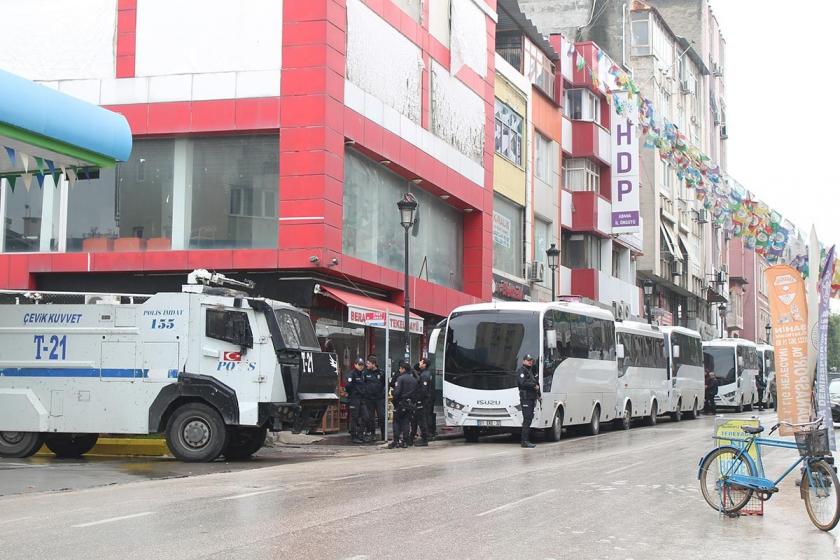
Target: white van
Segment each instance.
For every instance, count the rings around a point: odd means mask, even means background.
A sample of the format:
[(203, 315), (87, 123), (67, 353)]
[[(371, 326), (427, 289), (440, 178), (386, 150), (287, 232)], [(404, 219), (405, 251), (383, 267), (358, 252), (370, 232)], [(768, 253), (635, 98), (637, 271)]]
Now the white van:
[(625, 321), (616, 323), (617, 342), (623, 349), (624, 356), (618, 358), (619, 376), (619, 387), (623, 394), (624, 409), (629, 408), (632, 418), (643, 418), (646, 425), (656, 425), (657, 416), (671, 411), (671, 385), (669, 381), (666, 359), (665, 337), (658, 327), (643, 323)]
[(713, 371), (718, 383), (718, 387), (715, 402), (717, 406), (734, 408), (737, 412), (741, 412), (745, 409), (750, 410), (757, 401), (757, 391), (755, 378), (758, 373), (758, 355), (755, 343), (746, 339), (734, 338), (722, 338), (703, 343), (704, 367), (705, 371)]
[(676, 326), (661, 328), (665, 335), (669, 378), (672, 385), (671, 399), (674, 404), (672, 408), (672, 417), (678, 421), (684, 413), (689, 419), (696, 419), (704, 403), (705, 387), (702, 340), (700, 334), (696, 331)]

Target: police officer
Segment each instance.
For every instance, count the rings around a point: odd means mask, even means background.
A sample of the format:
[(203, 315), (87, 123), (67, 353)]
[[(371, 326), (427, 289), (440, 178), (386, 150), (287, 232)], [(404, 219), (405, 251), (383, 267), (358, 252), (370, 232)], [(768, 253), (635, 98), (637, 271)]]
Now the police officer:
[(364, 402), (365, 390), (364, 372), (365, 368), (365, 361), (359, 356), (354, 362), (353, 366), (345, 377), (345, 391), (348, 397), (348, 428), (354, 444), (360, 444), (364, 443), (364, 431), (368, 421), (367, 409)]
[(399, 373), (394, 386), (393, 394), (396, 422), (398, 429), (395, 435), (395, 440), (388, 446), (391, 450), (396, 447), (406, 448), (408, 439), (410, 435), (410, 424), (416, 408), (418, 382), (411, 370), (411, 366), (406, 362), (402, 360), (399, 364)]
[(533, 371), (535, 360), (529, 353), (523, 357), (522, 364), (517, 371), (517, 380), (519, 391), (523, 417), (521, 437), (521, 447), (526, 448), (532, 448), (537, 447), (530, 440), (530, 427), (534, 416), (534, 412), (537, 400), (541, 398), (540, 388), (538, 379)]
[(423, 447), (428, 446), (431, 431), (429, 426), (432, 417), (434, 404), (434, 387), (433, 382), (426, 358), (421, 358), (419, 362), (414, 368), (418, 382), (418, 397), (417, 408), (415, 412), (415, 418), (412, 424), (410, 441), (414, 441), (419, 426), (421, 436), (421, 440), (415, 445)]
[(380, 410), (380, 406), (384, 408), (385, 375), (379, 370), (376, 355), (370, 354), (366, 361), (366, 369), (364, 373), (365, 387), (365, 402), (368, 412), (368, 418), (367, 433), (370, 442), (375, 439), (377, 423), (380, 425), (380, 432), (384, 437), (384, 410)]

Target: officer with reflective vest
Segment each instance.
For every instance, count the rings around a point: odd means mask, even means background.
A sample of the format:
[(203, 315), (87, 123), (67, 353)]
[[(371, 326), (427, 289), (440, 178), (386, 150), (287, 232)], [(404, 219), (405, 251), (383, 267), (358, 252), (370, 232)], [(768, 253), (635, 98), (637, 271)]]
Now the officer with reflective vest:
[(541, 393), (538, 378), (534, 371), (535, 360), (530, 354), (526, 354), (522, 359), (522, 363), (516, 372), (522, 410), (523, 419), (521, 435), (521, 446), (524, 448), (532, 448), (537, 447), (530, 440), (531, 423), (533, 419), (536, 403), (541, 397)]
[(399, 364), (399, 374), (394, 385), (393, 398), (397, 428), (394, 441), (389, 446), (390, 450), (396, 447), (406, 448), (408, 439), (410, 435), (410, 425), (416, 409), (417, 396), (419, 383), (411, 371), (411, 366), (402, 360)]
[(364, 432), (368, 423), (368, 419), (367, 408), (364, 401), (365, 393), (365, 382), (364, 378), (365, 362), (360, 356), (354, 362), (353, 366), (345, 376), (345, 389), (348, 399), (348, 428), (354, 444), (359, 444), (364, 443)]

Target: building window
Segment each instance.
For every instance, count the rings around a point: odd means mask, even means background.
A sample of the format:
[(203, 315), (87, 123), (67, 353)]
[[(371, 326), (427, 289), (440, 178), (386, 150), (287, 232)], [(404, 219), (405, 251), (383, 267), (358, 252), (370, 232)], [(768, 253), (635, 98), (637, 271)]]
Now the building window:
[[(67, 252), (73, 252), (101, 250), (110, 247), (114, 240), (121, 237), (119, 222), (116, 169), (100, 169), (99, 177), (95, 179), (77, 181), (69, 191), (67, 219)], [(137, 150), (143, 142), (135, 141), (133, 150)], [(126, 237), (133, 237), (132, 232), (128, 231)]]
[(188, 234), (189, 248), (268, 248), (277, 247), (279, 151), (277, 135), (265, 136), (212, 137), (196, 139), (186, 149), (192, 159), (190, 171), (192, 187), (189, 199), (188, 226), (185, 230)]
[(587, 234), (576, 234), (564, 231), (563, 230), (561, 242), (561, 264), (567, 268), (576, 269), (601, 269), (601, 240), (593, 235)]
[(519, 72), (522, 73), (523, 34), (519, 33), (496, 33), (495, 49), (497, 53)]
[(612, 276), (616, 278), (622, 278), (622, 268), (621, 263), (622, 261), (621, 256), (622, 252), (620, 248), (613, 243), (612, 252)]
[(342, 245), (344, 254), (399, 271), (404, 269), (404, 250), (403, 231), (395, 203), (409, 190), (415, 195), (419, 204), (416, 216), (416, 226), (412, 229), (410, 273), (447, 287), (461, 289), (463, 284), (463, 214), (439, 198), (415, 187), (409, 182), (375, 162), (352, 150), (345, 150), (345, 180), (344, 184)]
[(585, 89), (567, 89), (565, 96), (564, 112), (567, 117), (573, 120), (578, 120), (594, 122), (600, 122), (600, 98), (589, 91)]
[(660, 159), (660, 166), (662, 178), (661, 188), (663, 192), (667, 194), (668, 197), (673, 197), (673, 173), (668, 162)]
[(52, 177), (46, 174), (42, 188), (39, 186), (36, 178), (32, 177), (29, 189), (25, 188), (22, 177), (17, 178), (15, 191), (7, 181), (2, 181), (5, 204), (5, 213), (3, 217), (5, 226), (3, 252), (49, 252), (58, 250), (59, 237), (59, 221), (60, 191), (54, 185)]
[(766, 272), (768, 267), (764, 262), (759, 263), (758, 280), (758, 290), (760, 294), (766, 296), (767, 294), (767, 289)]
[(524, 253), (524, 209), (520, 206), (499, 195), (494, 195), (493, 222), (493, 268), (518, 277), (523, 277)]
[(600, 165), (587, 158), (564, 158), (563, 163), (564, 188), (573, 192), (577, 191), (600, 192)]
[(519, 166), (523, 166), (522, 157), (523, 123), (523, 118), (509, 106), (497, 99), (495, 101), (495, 152)]
[(534, 227), (534, 241), (535, 261), (543, 264), (545, 271), (545, 278), (550, 279), (546, 252), (550, 245), (554, 240), (552, 233), (552, 224), (539, 218), (535, 218)]
[(557, 180), (556, 165), (559, 151), (557, 144), (548, 138), (537, 132), (535, 136), (536, 144), (536, 149), (535, 176), (544, 183), (554, 188)]
[(532, 84), (536, 86), (546, 94), (550, 99), (554, 100), (555, 94), (555, 66), (547, 56), (536, 45), (525, 39), (525, 68), (523, 73), (529, 80)]
[(645, 11), (634, 12), (631, 12), (631, 44), (633, 56), (645, 56), (651, 54), (650, 27), (650, 21), (649, 12)]

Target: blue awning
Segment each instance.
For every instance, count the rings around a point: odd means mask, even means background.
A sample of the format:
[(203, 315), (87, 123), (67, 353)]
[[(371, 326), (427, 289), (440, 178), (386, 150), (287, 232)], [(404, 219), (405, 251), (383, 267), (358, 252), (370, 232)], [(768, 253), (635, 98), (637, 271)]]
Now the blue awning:
[[(130, 127), (123, 116), (4, 71), (0, 70), (0, 145), (29, 156), (48, 160), (55, 166), (80, 167), (111, 167), (118, 161), (126, 161), (131, 154), (132, 138)], [(23, 172), (22, 162), (2, 154), (0, 161), (0, 176)]]

